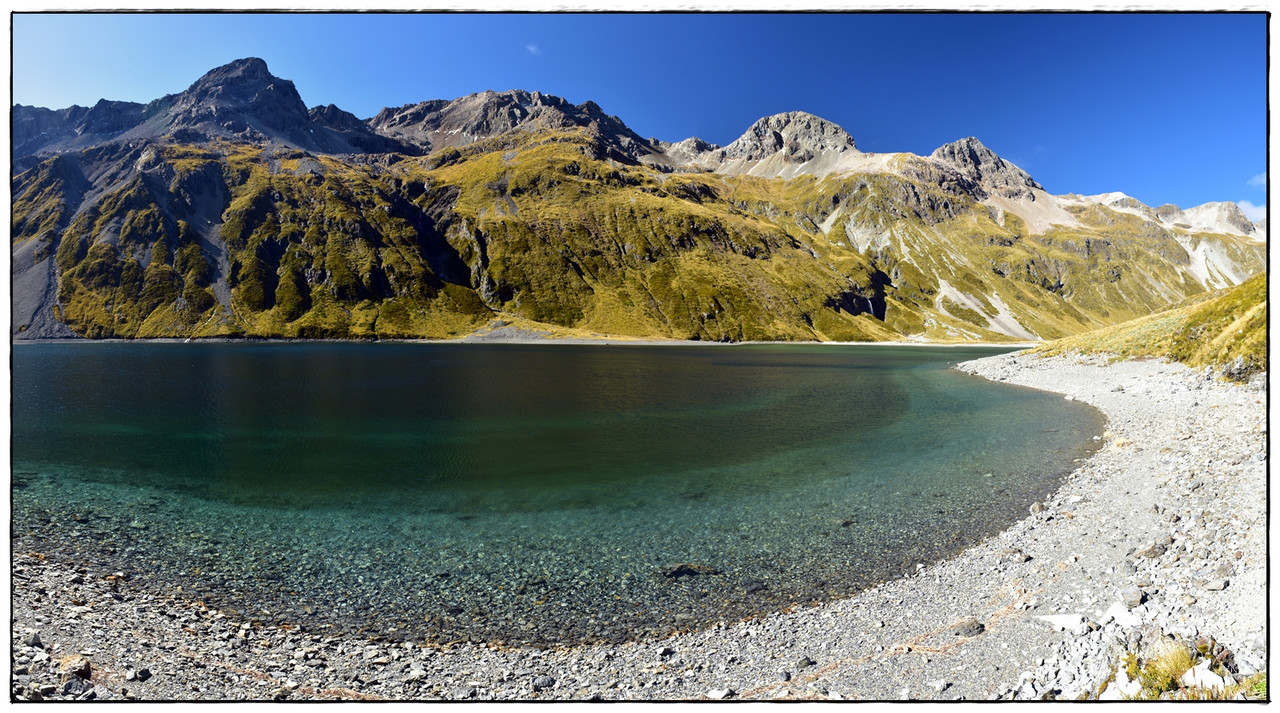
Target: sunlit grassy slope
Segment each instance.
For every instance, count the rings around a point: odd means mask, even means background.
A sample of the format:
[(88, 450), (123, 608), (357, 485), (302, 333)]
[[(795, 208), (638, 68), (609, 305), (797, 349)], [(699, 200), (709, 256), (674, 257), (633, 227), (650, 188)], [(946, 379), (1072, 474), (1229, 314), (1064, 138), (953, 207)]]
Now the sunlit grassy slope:
[[(1016, 216), (997, 212), (954, 184), (885, 173), (786, 180), (704, 173), (672, 174), (606, 160), (591, 134), (575, 129), (509, 134), (421, 158), (395, 155), (336, 157), (238, 144), (189, 145), (137, 142), (55, 157), (13, 178), (13, 244), (56, 263), (56, 317), (87, 337), (235, 336), (365, 338), (457, 338), (500, 318), (563, 333), (706, 340), (1011, 341), (1075, 334), (1151, 313), (1205, 289), (1185, 271), (1190, 257), (1172, 236), (1102, 207), (1082, 217), (1079, 225), (1032, 235)], [(1261, 262), (1251, 248), (1235, 247), (1245, 261)]]
[(1261, 273), (1234, 287), (1193, 297), (1174, 308), (1118, 325), (1048, 343), (1036, 349), (1042, 354), (1058, 354), (1067, 352), (1104, 353), (1127, 357), (1165, 357), (1196, 367), (1223, 367), (1235, 363), (1230, 372), (1239, 376), (1267, 369), (1267, 290), (1266, 273)]

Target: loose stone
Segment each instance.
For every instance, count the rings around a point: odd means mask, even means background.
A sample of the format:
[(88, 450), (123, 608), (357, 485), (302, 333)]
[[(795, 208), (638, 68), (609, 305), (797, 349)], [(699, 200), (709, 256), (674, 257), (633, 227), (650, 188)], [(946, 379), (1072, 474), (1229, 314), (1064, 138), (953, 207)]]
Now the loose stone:
[(532, 683), (532, 686), (535, 691), (539, 691), (553, 687), (556, 682), (554, 678), (546, 675), (542, 675), (535, 678)]
[(1139, 606), (1145, 601), (1146, 597), (1142, 590), (1136, 587), (1124, 589), (1121, 593), (1121, 601), (1127, 608), (1132, 609)]
[(73, 655), (60, 658), (58, 665), (58, 670), (63, 673), (77, 676), (83, 679), (87, 679), (91, 678), (91, 664), (88, 658), (81, 655)]
[(955, 634), (962, 637), (973, 637), (982, 633), (986, 627), (975, 618), (970, 617), (961, 621), (956, 627)]

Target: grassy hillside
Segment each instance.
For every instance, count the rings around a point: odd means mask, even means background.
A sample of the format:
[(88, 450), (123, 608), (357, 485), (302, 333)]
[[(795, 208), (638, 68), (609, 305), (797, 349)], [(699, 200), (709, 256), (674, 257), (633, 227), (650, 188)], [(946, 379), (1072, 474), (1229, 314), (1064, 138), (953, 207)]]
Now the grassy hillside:
[(136, 142), (56, 157), (14, 178), (13, 244), (55, 262), (54, 317), (86, 337), (228, 336), (366, 338), (463, 337), (494, 319), (622, 337), (744, 341), (927, 339), (933, 341), (1008, 341), (1073, 334), (1151, 313), (1205, 289), (1184, 271), (1190, 257), (1171, 235), (1101, 208), (1076, 227), (1033, 236), (1014, 215), (997, 213), (954, 184), (887, 174), (772, 179), (704, 173), (670, 174), (605, 159), (589, 132), (573, 130), (510, 133), (425, 157), (382, 156), (335, 157), (239, 144), (190, 145)]
[(1245, 378), (1255, 372), (1267, 370), (1267, 276), (1263, 272), (1234, 287), (1195, 297), (1172, 309), (1111, 327), (1055, 341), (1038, 348), (1037, 353), (1058, 354), (1074, 351), (1112, 354), (1125, 357), (1165, 357), (1196, 367), (1224, 367), (1228, 376)]

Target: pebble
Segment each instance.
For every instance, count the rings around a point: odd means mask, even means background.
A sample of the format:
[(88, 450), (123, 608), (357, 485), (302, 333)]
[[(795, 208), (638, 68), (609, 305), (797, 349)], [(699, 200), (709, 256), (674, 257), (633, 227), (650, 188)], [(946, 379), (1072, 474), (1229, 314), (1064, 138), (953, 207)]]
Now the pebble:
[(982, 633), (986, 627), (975, 618), (970, 617), (961, 621), (956, 627), (955, 634), (962, 637), (973, 637)]
[(58, 662), (58, 669), (60, 672), (85, 679), (91, 678), (92, 672), (92, 668), (90, 660), (86, 657), (81, 655), (72, 655), (61, 658)]
[(1132, 609), (1138, 607), (1146, 600), (1146, 596), (1140, 588), (1136, 587), (1132, 587), (1126, 589), (1121, 592), (1121, 601), (1127, 608)]
[[(1264, 390), (1206, 382), (1194, 392), (1185, 387), (1199, 373), (1161, 363), (1001, 356), (961, 366), (1020, 385), (1066, 391), (1106, 412), (1112, 436), (1052, 493), (1043, 494), (1036, 514), (942, 562), (915, 556), (903, 563), (903, 575), (834, 602), (806, 604), (748, 621), (731, 619), (668, 637), (641, 634), (639, 642), (530, 648), (463, 641), (404, 649), (385, 631), (338, 630), (321, 618), (287, 613), (290, 603), (264, 605), (271, 613), (216, 610), (201, 593), (158, 587), (143, 570), (101, 578), (119, 565), (34, 558), (42, 539), (15, 530), (13, 553), (13, 676), (29, 679), (10, 683), (14, 700), (73, 699), (51, 661), (83, 655), (94, 678), (71, 684), (83, 696), (154, 700), (379, 699), (543, 699), (675, 700), (705, 697), (890, 699), (918, 694), (974, 700), (1094, 695), (1125, 651), (1169, 636), (1213, 639), (1232, 651), (1240, 676), (1265, 665), (1266, 504), (1265, 463), (1251, 457), (1266, 450)], [(661, 577), (680, 561), (637, 563), (637, 574), (666, 586), (707, 588), (709, 604), (728, 573)], [(423, 587), (478, 586), (482, 562), (428, 577)], [(981, 636), (958, 636), (957, 611), (984, 627)], [(805, 650), (824, 662), (794, 675), (779, 668), (807, 657)], [(1035, 617), (1072, 615), (1072, 630), (1056, 631)], [(526, 583), (530, 605), (549, 594), (544, 584)], [(1146, 599), (1131, 609), (1118, 595), (1133, 587)], [(1162, 543), (1166, 551), (1153, 558), (1125, 554)], [(1194, 584), (1219, 581), (1225, 588), (1205, 591)], [(460, 610), (446, 616), (477, 617), (478, 610)], [(91, 573), (71, 586), (79, 567)], [(42, 637), (39, 647), (27, 643), (35, 631)], [(1011, 548), (1030, 557), (1019, 563)]]
[(553, 687), (557, 683), (555, 679), (549, 676), (544, 675), (533, 679), (532, 686), (535, 691), (539, 691)]

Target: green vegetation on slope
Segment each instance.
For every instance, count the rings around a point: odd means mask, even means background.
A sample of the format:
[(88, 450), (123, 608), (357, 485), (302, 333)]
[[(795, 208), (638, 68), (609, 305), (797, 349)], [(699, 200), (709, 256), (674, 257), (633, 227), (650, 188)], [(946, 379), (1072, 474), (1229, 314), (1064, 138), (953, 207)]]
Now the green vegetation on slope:
[(777, 179), (713, 174), (670, 174), (607, 160), (589, 131), (519, 131), (420, 158), (389, 156), (342, 158), (222, 142), (201, 146), (137, 142), (52, 159), (15, 178), (14, 245), (37, 239), (58, 268), (56, 316), (87, 337), (219, 336), (367, 338), (462, 337), (496, 317), (568, 330), (628, 337), (715, 340), (887, 340), (913, 336), (938, 341), (1011, 341), (1028, 332), (1053, 338), (1144, 315), (1204, 289), (1177, 269), (1190, 259), (1174, 239), (1105, 209), (1079, 227), (1032, 236), (1013, 215), (999, 215), (955, 185), (882, 174)]
[(1049, 355), (1071, 352), (1106, 353), (1124, 357), (1166, 357), (1196, 367), (1231, 367), (1225, 372), (1234, 378), (1244, 379), (1254, 372), (1267, 370), (1267, 292), (1266, 273), (1261, 273), (1234, 287), (1193, 297), (1177, 307), (1115, 326), (1055, 341), (1038, 348), (1038, 352)]

